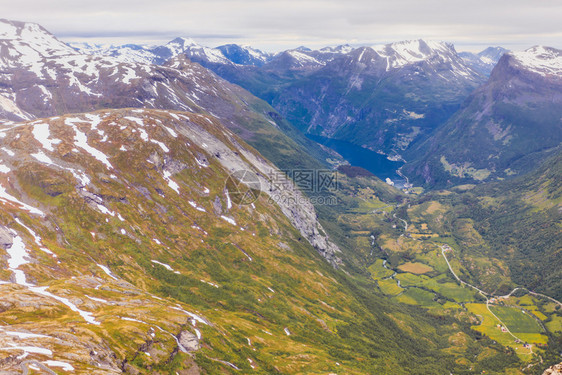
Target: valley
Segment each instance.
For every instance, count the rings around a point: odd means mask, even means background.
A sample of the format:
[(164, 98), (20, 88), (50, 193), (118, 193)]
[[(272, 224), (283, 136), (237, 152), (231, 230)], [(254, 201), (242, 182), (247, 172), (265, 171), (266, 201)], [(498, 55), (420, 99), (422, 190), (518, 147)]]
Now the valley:
[(314, 50), (302, 47), (273, 54), (233, 43), (210, 48), (183, 37), (159, 46), (66, 44), (37, 24), (0, 19), (0, 373), (13, 374), (379, 374), (536, 374), (561, 361), (562, 345), (562, 173), (560, 87), (562, 51), (548, 47), (533, 47), (519, 53), (492, 46), (479, 53), (458, 53), (452, 44), (419, 39), (371, 46), (338, 46)]
[[(504, 259), (492, 258), (489, 253), (478, 257), (466, 248), (467, 242), (480, 241), (480, 246), (487, 246), (486, 241), (466, 219), (452, 217), (451, 213), (459, 209), (454, 202), (461, 199), (468, 192), (463, 190), (442, 190), (427, 196), (410, 196), (400, 203), (393, 205), (385, 205), (372, 193), (365, 194), (365, 178), (356, 178), (358, 206), (351, 210), (340, 211), (336, 214), (339, 225), (345, 228), (348, 240), (361, 250), (362, 262), (369, 264), (368, 271), (376, 286), (383, 294), (396, 301), (413, 306), (420, 306), (439, 316), (452, 316), (470, 325), (472, 329), (511, 349), (528, 368), (540, 367), (545, 357), (552, 356), (548, 352), (548, 346), (553, 345), (560, 334), (558, 323), (562, 312), (559, 300), (522, 286), (512, 280)], [(533, 285), (531, 280), (517, 279), (525, 285)]]

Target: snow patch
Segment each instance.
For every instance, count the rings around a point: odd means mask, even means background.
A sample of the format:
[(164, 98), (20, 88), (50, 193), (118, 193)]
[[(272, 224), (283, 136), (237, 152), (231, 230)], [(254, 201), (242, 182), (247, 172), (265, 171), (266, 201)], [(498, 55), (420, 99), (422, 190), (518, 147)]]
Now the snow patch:
[(107, 275), (116, 280), (118, 280), (118, 278), (113, 275), (109, 268), (105, 266), (100, 264), (95, 264), (99, 267), (104, 271)]
[(222, 215), (221, 214), (221, 218), (231, 224), (236, 226), (236, 221), (232, 218)]

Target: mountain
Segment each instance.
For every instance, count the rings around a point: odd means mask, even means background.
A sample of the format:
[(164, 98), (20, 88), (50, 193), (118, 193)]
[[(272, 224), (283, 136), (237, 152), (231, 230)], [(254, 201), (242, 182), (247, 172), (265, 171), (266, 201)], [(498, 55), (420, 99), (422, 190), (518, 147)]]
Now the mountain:
[(435, 186), (468, 181), (483, 181), (505, 177), (531, 170), (562, 141), (562, 55), (562, 51), (547, 47), (534, 47), (522, 52), (512, 52), (504, 54), (494, 69), (488, 81), (474, 92), (466, 101), (461, 109), (429, 139), (410, 152), (412, 162), (403, 167), (405, 172), (419, 183)]
[(457, 109), (470, 92), (484, 82), (485, 77), (468, 66), (450, 44), (415, 40), (374, 47), (364, 47), (353, 49), (348, 46), (314, 51), (301, 48), (282, 52), (260, 67), (250, 66), (235, 66), (211, 62), (205, 59), (195, 60), (224, 78), (245, 88), (259, 97), (267, 101), (292, 123), (306, 133), (350, 142), (359, 147), (363, 147), (389, 155), (400, 154), (413, 143), (425, 139), (436, 126), (446, 121)]
[[(208, 370), (262, 367), (268, 372), (267, 347), (274, 351), (278, 343), (293, 341), (288, 332), (298, 338), (300, 329), (293, 323), (280, 326), (281, 306), (271, 316), (270, 307), (301, 272), (307, 279), (307, 293), (325, 292), (335, 280), (297, 271), (299, 267), (323, 269), (322, 262), (315, 258), (313, 247), (331, 246), (331, 254), (338, 249), (319, 233), (323, 230), (315, 220), (314, 208), (299, 197), (298, 190), (276, 190), (266, 178), (276, 169), (213, 118), (197, 114), (136, 109), (77, 114), (2, 126), (2, 158), (0, 176), (0, 232), (4, 266), (0, 272), (2, 295), (0, 349), (2, 370), (14, 371), (28, 363), (43, 367), (69, 369), (76, 373), (102, 373), (133, 372), (151, 367), (157, 373), (197, 366), (188, 354), (200, 350), (202, 367)], [(245, 170), (257, 177), (251, 186), (262, 193), (250, 204), (238, 206), (236, 186), (223, 183), (234, 170)], [(242, 356), (234, 354), (241, 334), (249, 337)], [(241, 292), (247, 297), (256, 292), (253, 303), (234, 296)], [(288, 195), (276, 205), (267, 196)], [(247, 309), (249, 315), (237, 317), (234, 311)], [(299, 200), (297, 207), (284, 205)], [(253, 346), (261, 347), (259, 354), (252, 350)], [(318, 278), (316, 287), (308, 284)], [(265, 307), (257, 307), (262, 298)], [(214, 312), (220, 305), (223, 313)], [(178, 363), (168, 364), (171, 357)], [(327, 298), (318, 294), (314, 299)]]
[(194, 61), (198, 61), (204, 59), (214, 63), (225, 64), (234, 64), (222, 52), (221, 50), (202, 46), (189, 39), (177, 38), (163, 47), (158, 47), (154, 50), (162, 53), (159, 51), (172, 47), (172, 56), (176, 56), (182, 54)]
[(163, 63), (167, 60), (164, 57), (156, 55), (150, 46), (133, 44), (117, 45), (110, 45), (90, 43), (84, 43), (75, 42), (67, 44), (79, 53), (98, 56), (107, 56), (112, 57), (121, 62), (130, 63), (142, 63), (146, 64)]
[(105, 45), (85, 43), (70, 43), (69, 45), (78, 51), (85, 54), (100, 56), (111, 56), (122, 62), (156, 64), (163, 64), (170, 59), (181, 54), (191, 57), (196, 61), (203, 60), (216, 63), (261, 66), (272, 58), (272, 55), (245, 45), (228, 44), (213, 48), (206, 47), (199, 44), (192, 39), (179, 37), (163, 45), (153, 46), (149, 46), (133, 44), (117, 45)]
[(391, 44), (374, 48), (364, 47), (356, 49), (329, 62), (325, 66), (306, 76), (282, 86), (270, 101), (286, 118), (307, 133), (350, 142), (356, 145), (386, 154), (399, 154), (414, 142), (425, 137), (440, 123), (444, 122), (459, 106), (462, 101), (482, 80), (481, 76), (469, 68), (457, 54), (452, 46), (447, 44), (419, 40)]
[(83, 43), (70, 43), (69, 45), (81, 53), (96, 56), (108, 56), (113, 57), (119, 61), (128, 63), (163, 64), (169, 60), (181, 54), (191, 55), (201, 58), (206, 58), (212, 61), (224, 63), (229, 63), (229, 60), (224, 56), (220, 50), (201, 46), (192, 39), (186, 38), (178, 37), (164, 45), (154, 46), (149, 46), (133, 44), (117, 45), (106, 45)]
[(479, 53), (463, 52), (458, 53), (466, 62), (471, 68), (486, 76), (489, 76), (494, 67), (503, 55), (505, 53), (509, 51), (502, 47), (489, 47)]
[[(270, 94), (322, 72), (337, 78), (346, 69), (361, 78), (345, 95), (371, 95), (364, 82), (402, 89), (410, 74), (419, 91), (421, 74), (434, 83), (447, 77), (450, 92), (468, 82), (474, 72), (462, 62), (450, 44), (416, 41), (371, 48), (340, 47), (315, 51), (302, 47), (279, 54), (260, 66), (232, 63), (222, 51), (199, 46), (188, 39), (178, 38), (159, 49), (164, 65), (121, 61), (118, 56), (87, 55), (66, 46), (37, 25), (4, 21), (0, 23), (0, 62), (3, 117), (0, 126), (0, 357), (0, 373), (41, 372), (167, 374), (236, 373), (456, 374), (536, 372), (560, 360), (559, 284), (560, 149), (549, 149), (524, 160), (529, 173), (510, 180), (478, 185), (463, 185), (419, 195), (419, 188), (407, 195), (358, 167), (339, 165), (339, 176), (326, 168), (325, 158), (336, 156), (307, 140), (269, 105), (188, 59), (216, 60), (215, 67), (248, 74), (260, 88), (271, 82)], [(559, 73), (550, 56), (557, 52), (546, 49), (519, 56), (516, 62), (527, 66), (530, 73), (550, 80)], [(332, 190), (305, 190), (311, 171), (323, 182), (335, 176)], [(137, 51), (140, 59), (148, 47), (128, 46), (125, 52)], [(409, 112), (411, 119), (421, 120), (417, 112)]]
[[(113, 57), (82, 54), (63, 43), (38, 25), (0, 20), (2, 58), (0, 64), (4, 74), (0, 77), (0, 114), (4, 119), (15, 121), (109, 108), (141, 107), (192, 111), (215, 116), (283, 169), (319, 167), (326, 164), (324, 159), (337, 157), (325, 151), (318, 145), (307, 139), (282, 118), (274, 109), (238, 86), (230, 84), (209, 71), (179, 55), (169, 60), (166, 65), (124, 62)], [(175, 39), (160, 50), (161, 55), (173, 56), (192, 44), (189, 40)], [(203, 52), (208, 50), (203, 48), (192, 50)]]
[[(455, 362), (441, 336), (468, 329), (389, 303), (366, 286), (358, 289), (344, 272), (336, 271), (317, 251), (330, 242), (315, 217), (314, 209), (295, 188), (279, 190), (270, 178), (279, 171), (212, 116), (151, 109), (117, 109), (53, 117), (1, 126), (0, 203), (0, 245), (4, 254), (0, 271), (1, 306), (0, 369), (9, 373), (29, 368), (71, 371), (75, 373), (221, 373), (238, 371), (264, 374), (337, 371), (353, 374), (376, 372), (440, 374), (444, 367), (453, 371), (466, 367)], [(332, 243), (322, 255), (335, 262), (338, 250)], [(505, 354), (488, 349), (488, 357), (506, 360)], [(427, 333), (423, 339), (414, 335), (414, 327)], [(253, 179), (231, 172), (239, 170), (250, 172)], [(253, 202), (240, 200), (250, 191)]]
[[(475, 70), (457, 53), (452, 45), (438, 42), (416, 40), (371, 47), (353, 48), (347, 45), (313, 50), (302, 47), (267, 56), (259, 51), (235, 45), (228, 45), (212, 49), (181, 41), (174, 50), (209, 69), (230, 82), (241, 86), (268, 102), (293, 124), (306, 133), (344, 141), (397, 158), (413, 143), (423, 141), (437, 125), (446, 121), (457, 109), (470, 92), (485, 80), (485, 75)], [(482, 60), (490, 59), (490, 51), (482, 55)]]
[(217, 47), (215, 48), (221, 52), (222, 52), (222, 55), (232, 62), (239, 65), (244, 65), (261, 66), (269, 61), (272, 57), (272, 55), (246, 45), (228, 44)]

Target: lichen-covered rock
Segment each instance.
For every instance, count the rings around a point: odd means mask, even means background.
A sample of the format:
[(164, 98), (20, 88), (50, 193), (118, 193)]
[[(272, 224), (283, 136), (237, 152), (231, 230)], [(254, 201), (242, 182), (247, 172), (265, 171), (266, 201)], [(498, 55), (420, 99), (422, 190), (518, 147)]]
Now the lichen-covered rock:
[(200, 347), (199, 341), (196, 335), (188, 331), (182, 331), (178, 336), (178, 341), (181, 346), (179, 348), (183, 349), (188, 352), (195, 351), (199, 349)]
[(560, 363), (549, 368), (543, 372), (543, 375), (562, 375), (562, 363)]

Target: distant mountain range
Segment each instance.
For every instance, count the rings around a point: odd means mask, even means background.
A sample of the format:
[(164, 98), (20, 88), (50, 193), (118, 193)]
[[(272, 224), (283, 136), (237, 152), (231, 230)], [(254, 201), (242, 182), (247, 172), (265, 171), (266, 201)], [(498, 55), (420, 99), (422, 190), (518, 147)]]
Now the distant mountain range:
[[(0, 77), (0, 119), (15, 121), (109, 108), (143, 107), (160, 109), (183, 110), (215, 116), (255, 147), (262, 150), (266, 156), (283, 168), (326, 166), (327, 158), (337, 160), (338, 156), (323, 149), (317, 144), (307, 139), (271, 107), (240, 87), (231, 84), (179, 54), (190, 42), (184, 39), (177, 39), (164, 47), (158, 49), (162, 60), (172, 57), (163, 65), (148, 64), (143, 50), (130, 45), (114, 53), (115, 57), (100, 54), (90, 55), (79, 52), (63, 43), (41, 27), (36, 24), (2, 21), (6, 36), (0, 41), (0, 46), (4, 52), (0, 64), (3, 73)], [(135, 50), (134, 56), (126, 55)]]
[(464, 52), (460, 52), (459, 56), (464, 59), (466, 63), (470, 65), (473, 69), (487, 76), (489, 76), (492, 70), (500, 59), (502, 55), (509, 51), (502, 47), (489, 47), (484, 50), (478, 53)]
[(138, 62), (160, 64), (178, 56), (185, 56), (211, 70), (231, 82), (241, 86), (268, 102), (295, 126), (305, 133), (343, 141), (381, 153), (399, 161), (415, 145), (423, 143), (429, 135), (452, 116), (471, 92), (484, 82), (492, 68), (506, 50), (500, 47), (490, 47), (478, 54), (457, 53), (451, 44), (418, 40), (368, 47), (354, 48), (348, 45), (313, 50), (303, 47), (274, 54), (268, 54), (250, 47), (231, 44), (213, 48), (204, 47), (189, 39), (177, 38), (164, 45), (153, 47), (131, 45), (103, 47), (95, 45), (76, 44), (72, 46), (83, 52), (99, 56), (108, 55), (125, 62)]
[(302, 47), (272, 55), (247, 47), (228, 45), (212, 49), (198, 45), (190, 40), (178, 38), (163, 46), (149, 48), (113, 47), (103, 50), (81, 45), (81, 50), (95, 54), (109, 54), (126, 61), (137, 59), (159, 63), (179, 53), (208, 68), (224, 78), (243, 87), (272, 104), (278, 111), (304, 132), (347, 141), (389, 155), (399, 154), (413, 142), (424, 138), (439, 124), (443, 122), (456, 110), (467, 95), (486, 79), (484, 74), (476, 70), (459, 55), (450, 44), (417, 40), (373, 47), (354, 48), (346, 46), (313, 50)]
[[(348, 45), (312, 50), (302, 47), (273, 54), (266, 53), (250, 47), (231, 44), (213, 48), (202, 46), (190, 39), (177, 38), (164, 45), (151, 47), (138, 45), (106, 46), (86, 44), (72, 45), (79, 53), (59, 43), (50, 53), (84, 58), (84, 53), (95, 55), (89, 63), (110, 56), (120, 63), (123, 79), (127, 79), (127, 64), (177, 64), (183, 57), (200, 64), (231, 82), (241, 86), (268, 102), (283, 116), (304, 133), (348, 142), (408, 163), (402, 170), (415, 182), (430, 186), (464, 178), (480, 180), (507, 176), (524, 171), (528, 163), (520, 158), (524, 149), (534, 151), (546, 150), (559, 142), (559, 124), (557, 120), (556, 71), (546, 72), (547, 76), (530, 75), (527, 79), (521, 73), (528, 67), (532, 70), (534, 55), (543, 53), (537, 49), (511, 54), (501, 47), (490, 47), (479, 53), (457, 53), (453, 46), (446, 43), (418, 40), (401, 42), (371, 47), (354, 48)], [(44, 99), (40, 90), (35, 95), (28, 91), (25, 95), (37, 98), (20, 100), (18, 105), (4, 101), (2, 107), (9, 118), (28, 118), (29, 106), (35, 106), (32, 112), (40, 115), (53, 114), (57, 111), (37, 111), (52, 101)], [(528, 84), (537, 86), (533, 98), (520, 98), (530, 103), (524, 110), (519, 105), (516, 114), (496, 103), (500, 97), (517, 96), (518, 87)], [(156, 107), (182, 109), (194, 107), (197, 100), (176, 97), (167, 103), (150, 103)], [(89, 89), (90, 82), (72, 85), (73, 78), (67, 78), (71, 92), (82, 89), (82, 97)], [(459, 124), (461, 117), (470, 122), (488, 123), (479, 127), (473, 124), (471, 133), (467, 133)], [(131, 106), (146, 102), (149, 96), (142, 94), (143, 98), (110, 99), (132, 101), (118, 106)], [(468, 114), (474, 107), (481, 111), (481, 100), (491, 103), (487, 113)], [(217, 114), (225, 111), (222, 104), (206, 112)], [(538, 118), (545, 130), (527, 125)], [(464, 158), (475, 147), (487, 151)], [(319, 148), (316, 154), (322, 161), (330, 157)], [(305, 146), (313, 144), (298, 135), (296, 141)], [(529, 116), (527, 124), (509, 125)], [(510, 56), (519, 56), (517, 64), (509, 63)], [(288, 124), (282, 130), (295, 138)], [(90, 104), (77, 110), (100, 108)], [(548, 58), (544, 65), (536, 65), (541, 69), (548, 69)], [(548, 98), (552, 93), (555, 97), (549, 108)], [(485, 132), (475, 130), (486, 126), (491, 129)], [(105, 65), (106, 70), (115, 69), (115, 65)], [(142, 76), (138, 69), (133, 69), (135, 76)], [(96, 101), (96, 94), (85, 101)], [(201, 97), (194, 86), (194, 96)], [(517, 68), (501, 68), (506, 64)], [(515, 83), (514, 87), (506, 86), (508, 82)], [(550, 89), (542, 86), (546, 80)], [(451, 149), (442, 154), (440, 150)], [(207, 104), (213, 101), (201, 100)], [(115, 78), (108, 74), (107, 79)]]
[(85, 43), (69, 43), (71, 47), (83, 53), (100, 56), (111, 56), (123, 62), (133, 62), (155, 64), (162, 64), (174, 57), (183, 54), (189, 57), (193, 56), (196, 59), (204, 59), (217, 63), (261, 66), (270, 60), (273, 56), (273, 54), (266, 53), (248, 46), (242, 46), (234, 44), (223, 45), (216, 48), (212, 48), (201, 46), (193, 40), (188, 38), (178, 37), (164, 45), (154, 46), (148, 46), (135, 44), (117, 45), (108, 45)]

